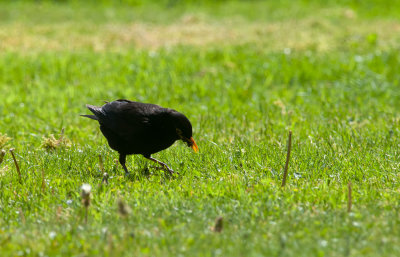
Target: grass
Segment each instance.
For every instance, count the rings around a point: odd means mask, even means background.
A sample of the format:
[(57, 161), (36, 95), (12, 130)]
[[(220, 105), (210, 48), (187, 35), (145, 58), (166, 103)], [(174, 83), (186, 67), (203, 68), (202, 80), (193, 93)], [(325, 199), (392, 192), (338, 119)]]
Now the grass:
[[(143, 49), (154, 50), (185, 45), (201, 47), (227, 47), (233, 44), (250, 44), (254, 47), (271, 51), (281, 51), (285, 48), (304, 51), (309, 50), (323, 51), (373, 47), (377, 45), (382, 49), (387, 49), (398, 45), (400, 38), (400, 22), (389, 14), (394, 11), (387, 11), (384, 18), (370, 18), (366, 8), (354, 9), (352, 4), (335, 5), (331, 3), (323, 7), (318, 4), (301, 3), (293, 4), (289, 1), (282, 1), (278, 4), (254, 1), (254, 3), (228, 2), (224, 4), (181, 5), (164, 9), (159, 6), (147, 5), (129, 8), (125, 6), (105, 7), (89, 5), (56, 5), (45, 2), (38, 4), (6, 4), (0, 14), (0, 24), (4, 24), (0, 34), (0, 51), (16, 51), (21, 53), (41, 51), (102, 51), (124, 52), (128, 50)], [(376, 16), (384, 9), (378, 2), (375, 11)]]
[[(399, 201), (399, 141), (400, 69), (398, 29), (400, 25), (395, 4), (385, 16), (385, 8), (377, 2), (329, 2), (324, 6), (317, 1), (275, 4), (266, 2), (243, 3), (233, 1), (216, 5), (210, 3), (178, 5), (167, 8), (146, 3), (136, 6), (101, 5), (43, 2), (39, 5), (30, 2), (0, 3), (0, 93), (0, 146), (7, 152), (0, 166), (0, 249), (3, 256), (98, 256), (398, 256), (400, 242)], [(195, 154), (181, 142), (154, 156), (182, 174), (173, 178), (154, 168), (140, 156), (129, 157), (127, 164), (133, 175), (125, 178), (121, 167), (115, 164), (118, 155), (108, 147), (95, 122), (78, 116), (87, 112), (85, 103), (101, 105), (103, 100), (126, 98), (174, 108), (186, 114), (192, 122), (200, 153)], [(293, 130), (289, 175), (285, 188), (281, 187), (288, 130)], [(84, 183), (92, 186), (86, 222), (84, 205), (81, 200), (81, 187)], [(9, 148), (15, 148), (14, 153), (20, 167), (22, 178), (20, 182)], [(352, 212), (347, 211), (348, 182), (352, 184)], [(108, 184), (104, 183), (99, 154), (109, 175)], [(217, 217), (223, 217), (222, 232), (215, 232)], [(371, 14), (370, 6), (375, 6), (375, 16)]]

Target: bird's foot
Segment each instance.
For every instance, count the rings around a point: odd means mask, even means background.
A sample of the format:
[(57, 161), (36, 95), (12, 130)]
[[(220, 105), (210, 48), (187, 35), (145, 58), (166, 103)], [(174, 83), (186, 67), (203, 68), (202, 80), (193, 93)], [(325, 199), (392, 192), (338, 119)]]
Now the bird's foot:
[(166, 164), (151, 157), (145, 157), (148, 159), (160, 165), (162, 167), (159, 167), (165, 171), (167, 171), (171, 174), (169, 175), (178, 174), (179, 176), (179, 172), (176, 172), (167, 166)]
[(173, 170), (167, 166), (168, 167), (162, 166), (153, 166), (152, 168), (159, 170), (163, 170), (169, 172), (170, 175), (177, 174), (178, 174), (180, 173)]
[(170, 174), (171, 175), (175, 175), (173, 174), (180, 175), (180, 173), (176, 171), (173, 170), (167, 166), (166, 168), (166, 172), (167, 170)]
[(170, 174), (171, 175), (176, 174), (180, 175), (178, 174), (180, 173), (176, 172), (168, 167), (164, 167), (166, 168), (164, 170), (168, 171)]

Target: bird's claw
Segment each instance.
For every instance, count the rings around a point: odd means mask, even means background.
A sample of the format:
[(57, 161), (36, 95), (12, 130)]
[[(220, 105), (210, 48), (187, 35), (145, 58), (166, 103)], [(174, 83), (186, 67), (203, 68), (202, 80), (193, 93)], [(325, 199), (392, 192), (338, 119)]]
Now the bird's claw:
[(176, 172), (173, 170), (169, 168), (165, 169), (171, 174), (169, 175), (172, 175), (176, 173), (176, 174), (180, 174), (177, 172)]
[(159, 168), (165, 171), (168, 171), (170, 175), (178, 174), (179, 176), (179, 172), (177, 172), (168, 167), (161, 167)]
[(177, 174), (179, 175), (179, 172), (176, 172), (170, 168), (166, 165), (164, 166), (165, 165), (162, 166), (164, 170), (169, 172), (171, 176), (172, 175)]
[(180, 173), (175, 171), (168, 167), (160, 166), (162, 167), (158, 166), (153, 166), (152, 168), (159, 170), (161, 170), (168, 171), (170, 175), (177, 174), (179, 175)]

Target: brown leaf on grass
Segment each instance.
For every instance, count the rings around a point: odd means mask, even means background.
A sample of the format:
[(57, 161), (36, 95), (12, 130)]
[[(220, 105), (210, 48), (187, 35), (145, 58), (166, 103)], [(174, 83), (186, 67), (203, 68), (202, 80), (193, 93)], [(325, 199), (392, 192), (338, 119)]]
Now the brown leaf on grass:
[(217, 217), (215, 221), (215, 225), (210, 229), (214, 232), (220, 233), (222, 231), (223, 227), (223, 217), (219, 216), (220, 217)]
[(118, 201), (118, 211), (121, 216), (121, 217), (126, 218), (131, 212), (131, 210), (129, 206), (120, 198)]

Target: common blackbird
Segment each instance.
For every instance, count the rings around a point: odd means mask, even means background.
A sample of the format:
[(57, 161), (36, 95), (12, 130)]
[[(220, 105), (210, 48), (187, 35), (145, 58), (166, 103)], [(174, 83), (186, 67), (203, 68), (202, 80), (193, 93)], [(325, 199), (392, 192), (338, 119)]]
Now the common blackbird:
[(130, 174), (125, 164), (127, 155), (136, 154), (140, 154), (152, 161), (157, 163), (170, 173), (175, 173), (166, 164), (151, 157), (151, 155), (169, 147), (177, 140), (183, 141), (197, 153), (198, 147), (192, 136), (192, 125), (185, 115), (172, 109), (166, 108), (153, 104), (143, 103), (121, 99), (107, 103), (100, 107), (86, 104), (87, 108), (95, 115), (81, 115), (98, 121), (100, 125), (100, 129), (107, 140), (110, 147), (119, 153), (119, 161), (123, 168), (126, 174)]

